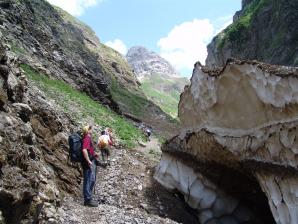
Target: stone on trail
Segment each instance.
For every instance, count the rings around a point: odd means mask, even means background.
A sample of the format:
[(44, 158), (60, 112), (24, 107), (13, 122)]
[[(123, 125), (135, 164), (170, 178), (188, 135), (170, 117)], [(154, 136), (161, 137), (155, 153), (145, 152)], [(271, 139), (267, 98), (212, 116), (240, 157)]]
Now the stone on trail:
[(139, 145), (143, 147), (146, 147), (146, 143), (139, 141), (138, 140)]

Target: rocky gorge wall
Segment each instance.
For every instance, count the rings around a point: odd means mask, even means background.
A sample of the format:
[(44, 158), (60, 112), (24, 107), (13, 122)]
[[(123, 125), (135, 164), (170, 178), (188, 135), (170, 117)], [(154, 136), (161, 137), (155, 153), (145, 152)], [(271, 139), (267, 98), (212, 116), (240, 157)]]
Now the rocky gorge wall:
[(71, 119), (65, 114), (57, 109), (53, 103), (47, 100), (44, 94), (35, 87), (29, 84), (26, 77), (18, 67), (20, 62), (14, 54), (8, 50), (9, 46), (5, 46), (0, 41), (0, 219), (6, 223), (36, 223), (41, 219), (45, 223), (55, 223), (59, 222), (59, 208), (61, 204), (63, 196), (70, 194), (74, 195), (78, 194), (81, 177), (80, 170), (67, 163), (68, 137), (68, 133), (74, 130), (74, 125)]
[(206, 60), (206, 65), (210, 67), (215, 66), (224, 66), (227, 59), (232, 57), (243, 60), (257, 60), (272, 64), (277, 64), (281, 65), (294, 66), (298, 66), (298, 55), (297, 51), (298, 41), (298, 28), (297, 24), (298, 16), (298, 2), (295, 0), (242, 0), (242, 9), (234, 14), (233, 23), (213, 38), (212, 42), (208, 46), (208, 56)]
[(70, 84), (75, 88), (86, 93), (94, 99), (115, 109), (119, 109), (117, 104), (113, 98), (111, 92), (111, 86), (113, 80), (125, 89), (139, 90), (136, 78), (131, 69), (124, 59), (119, 53), (108, 47), (102, 44), (92, 29), (66, 12), (59, 8), (54, 7), (44, 0), (13, 0), (7, 1), (5, 0), (0, 2), (0, 29), (3, 34), (2, 41), (9, 45), (11, 50), (19, 56), (21, 63), (29, 65), (35, 69), (55, 79), (62, 80)]
[(211, 70), (196, 63), (190, 86), (186, 87), (181, 97), (179, 107), (179, 117), (183, 126), (180, 135), (166, 142), (163, 147), (163, 156), (155, 176), (157, 180), (167, 188), (179, 190), (184, 196), (189, 205), (197, 210), (201, 223), (296, 223), (298, 218), (297, 207), (297, 187), (298, 182), (297, 163), (297, 141), (298, 97), (297, 93), (298, 77), (298, 68), (292, 67), (273, 66), (255, 61), (245, 61), (229, 60), (224, 67)]

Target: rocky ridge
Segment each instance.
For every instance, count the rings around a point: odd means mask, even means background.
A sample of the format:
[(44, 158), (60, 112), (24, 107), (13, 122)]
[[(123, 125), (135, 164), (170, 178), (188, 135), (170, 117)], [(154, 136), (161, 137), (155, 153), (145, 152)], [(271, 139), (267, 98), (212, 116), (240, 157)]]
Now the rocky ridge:
[(179, 115), (182, 125), (180, 135), (166, 142), (163, 146), (163, 155), (155, 177), (161, 184), (170, 189), (177, 189), (184, 194), (184, 198), (192, 208), (197, 209), (199, 219), (201, 223), (287, 223), (296, 223), (298, 218), (296, 205), (297, 200), (295, 187), (298, 179), (296, 158), (297, 138), (296, 128), (297, 124), (297, 89), (298, 67), (273, 66), (255, 61), (247, 61), (229, 60), (224, 67), (212, 70), (197, 63), (195, 67), (190, 86), (185, 89), (179, 104)]
[(143, 47), (136, 47), (138, 46), (130, 48), (126, 56), (128, 62), (132, 67), (137, 76), (141, 83), (141, 87), (146, 96), (163, 109), (167, 113), (173, 117), (177, 117), (177, 111), (180, 95), (183, 91), (185, 85), (189, 83), (188, 79), (184, 77), (181, 77), (171, 64), (167, 61), (154, 52), (150, 51)]
[(292, 66), (298, 66), (298, 55), (297, 51), (298, 41), (298, 28), (297, 24), (298, 16), (298, 2), (295, 0), (285, 1), (287, 0), (246, 0), (242, 2), (242, 9), (234, 15), (233, 24), (232, 24), (216, 36), (208, 46), (208, 56), (206, 60), (206, 65), (210, 67), (215, 66), (224, 66), (227, 59), (231, 57), (244, 60), (257, 60), (272, 64)]
[(144, 47), (139, 46), (135, 46), (135, 47), (130, 48), (127, 53), (126, 56), (128, 62), (132, 67), (138, 78), (141, 79), (145, 76), (149, 76), (152, 74), (162, 74), (170, 76), (179, 77), (178, 73), (174, 68), (168, 61), (161, 57), (156, 53), (152, 51), (150, 51)]

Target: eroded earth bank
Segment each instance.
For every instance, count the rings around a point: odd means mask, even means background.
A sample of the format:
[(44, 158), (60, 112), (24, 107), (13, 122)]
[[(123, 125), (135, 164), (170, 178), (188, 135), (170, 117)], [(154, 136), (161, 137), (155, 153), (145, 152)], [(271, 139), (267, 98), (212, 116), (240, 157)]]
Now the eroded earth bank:
[(186, 87), (181, 97), (179, 107), (179, 117), (183, 127), (179, 135), (168, 141), (163, 145), (163, 155), (155, 176), (158, 181), (168, 189), (177, 189), (184, 194), (185, 201), (193, 208), (197, 210), (197, 214), (201, 223), (281, 223), (298, 223), (297, 192), (298, 177), (297, 173), (298, 133), (297, 129), (298, 109), (298, 68), (268, 65), (254, 61), (245, 61), (229, 60), (224, 67), (211, 70), (196, 63), (190, 86)]

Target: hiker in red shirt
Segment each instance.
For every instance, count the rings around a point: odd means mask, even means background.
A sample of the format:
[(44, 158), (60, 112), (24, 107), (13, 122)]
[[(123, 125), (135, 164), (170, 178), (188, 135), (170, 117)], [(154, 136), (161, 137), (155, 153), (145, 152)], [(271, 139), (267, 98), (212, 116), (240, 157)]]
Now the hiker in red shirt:
[(97, 207), (98, 205), (96, 201), (92, 200), (92, 190), (93, 190), (96, 179), (96, 159), (98, 155), (95, 151), (93, 146), (92, 135), (92, 127), (90, 126), (85, 126), (83, 129), (83, 143), (82, 141), (83, 147), (82, 145), (83, 158), (84, 158), (82, 162), (83, 172), (83, 187), (84, 205), (86, 206)]

